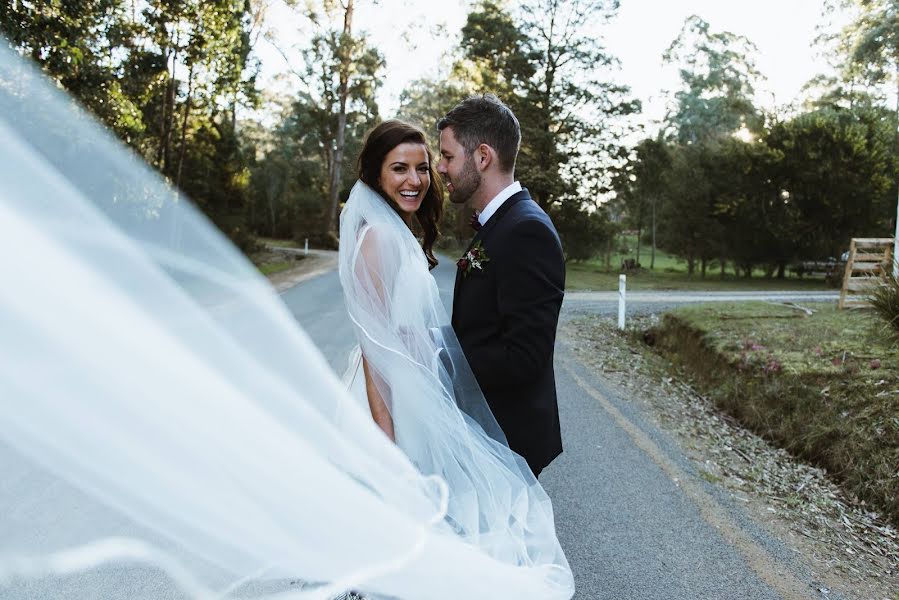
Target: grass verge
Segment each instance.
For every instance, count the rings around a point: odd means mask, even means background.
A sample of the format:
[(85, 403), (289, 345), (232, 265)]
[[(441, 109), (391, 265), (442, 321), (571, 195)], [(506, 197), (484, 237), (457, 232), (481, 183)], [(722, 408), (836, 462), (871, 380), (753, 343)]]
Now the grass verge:
[[(627, 273), (627, 288), (632, 290), (723, 291), (744, 291), (761, 290), (770, 291), (793, 290), (816, 291), (835, 291), (826, 285), (822, 279), (800, 278), (792, 276), (781, 279), (758, 276), (751, 278), (739, 277), (729, 272), (723, 279), (716, 273), (709, 273), (704, 279), (697, 274), (690, 276), (685, 269), (666, 268), (652, 271), (644, 268)], [(618, 271), (606, 271), (601, 265), (590, 262), (583, 263), (568, 263), (566, 271), (566, 289), (573, 290), (614, 291), (618, 289)]]
[(652, 334), (656, 346), (692, 376), (698, 386), (721, 408), (750, 428), (798, 456), (826, 469), (849, 493), (881, 513), (894, 524), (899, 525), (899, 354), (880, 324), (866, 312), (840, 311), (830, 306), (816, 308), (811, 316), (793, 307), (760, 303), (742, 303), (683, 307), (667, 313)]
[(296, 266), (297, 264), (297, 260), (285, 260), (287, 261), (264, 262), (257, 265), (257, 267), (263, 275), (270, 275), (288, 270)]
[(300, 248), (302, 247), (295, 240), (289, 239), (281, 239), (261, 237), (256, 237), (258, 243), (273, 247)]
[[(784, 279), (767, 277), (763, 269), (754, 269), (752, 278), (747, 278), (734, 272), (731, 264), (722, 278), (718, 265), (711, 266), (703, 279), (698, 271), (692, 276), (688, 274), (686, 261), (657, 248), (654, 269), (650, 270), (650, 246), (644, 243), (641, 248), (640, 259), (643, 268), (628, 272), (628, 288), (637, 290), (720, 291), (783, 290), (831, 290), (821, 278), (800, 278), (789, 271)], [(615, 249), (610, 258), (611, 270), (606, 270), (603, 259), (598, 259), (568, 264), (566, 286), (570, 290), (618, 290), (618, 268), (625, 259), (637, 259), (637, 240), (635, 235), (625, 234), (617, 237)]]

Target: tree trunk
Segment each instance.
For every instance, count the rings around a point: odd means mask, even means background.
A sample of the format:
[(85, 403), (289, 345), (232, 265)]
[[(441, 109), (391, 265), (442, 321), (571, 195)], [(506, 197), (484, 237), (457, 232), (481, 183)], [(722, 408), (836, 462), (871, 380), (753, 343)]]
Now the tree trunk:
[(701, 269), (701, 278), (705, 278), (706, 277), (707, 267), (708, 262), (706, 258), (702, 257), (700, 261)]
[(688, 256), (688, 275), (692, 276), (694, 274), (695, 270), (695, 259), (693, 255), (692, 254)]
[(640, 261), (642, 230), (642, 220), (638, 225), (637, 236), (636, 259), (636, 266), (640, 266)]
[(272, 190), (268, 190), (267, 196), (269, 212), (270, 222), (270, 236), (274, 238), (276, 235), (276, 217), (275, 202), (277, 194), (272, 192)]
[(175, 182), (176, 187), (180, 188), (183, 164), (186, 151), (186, 135), (192, 98), (193, 86), (194, 66), (192, 63), (189, 68), (188, 83), (188, 89), (182, 121), (179, 154)]
[(354, 7), (354, 0), (348, 0), (344, 13), (344, 27), (338, 51), (340, 60), (339, 75), (340, 80), (338, 93), (339, 105), (339, 111), (337, 117), (337, 128), (335, 137), (334, 156), (331, 168), (329, 186), (329, 207), (326, 225), (326, 232), (336, 231), (337, 219), (337, 213), (342, 166), (344, 156), (345, 134), (347, 116), (346, 111), (349, 92), (349, 73), (351, 65), (351, 47), (352, 23)]
[[(164, 166), (163, 160), (164, 156), (164, 146), (166, 135), (166, 127), (171, 85), (171, 78), (168, 78), (164, 90), (163, 104), (159, 119), (159, 144), (157, 150), (156, 161), (156, 165), (158, 169), (162, 170)], [(165, 56), (165, 62), (167, 66), (172, 56), (171, 52), (166, 51)]]
[[(896, 225), (894, 232), (893, 255), (893, 267), (892, 271), (894, 277), (899, 278), (899, 196), (897, 196)], [(895, 145), (899, 147), (899, 61), (897, 61), (895, 70), (896, 80), (896, 106), (895, 117), (896, 121), (895, 134)]]
[(785, 279), (785, 272), (786, 264), (783, 262), (779, 262), (777, 266), (777, 278), (780, 279)]
[(652, 241), (651, 258), (650, 269), (654, 270), (655, 255), (656, 249), (656, 200), (654, 196), (652, 202)]
[(174, 128), (177, 86), (176, 73), (178, 50), (178, 46), (180, 43), (180, 36), (174, 38), (174, 49), (171, 55), (172, 63), (172, 71), (167, 88), (166, 104), (164, 105), (163, 118), (163, 127), (160, 169), (164, 174), (171, 164), (170, 150), (171, 146), (171, 139)]

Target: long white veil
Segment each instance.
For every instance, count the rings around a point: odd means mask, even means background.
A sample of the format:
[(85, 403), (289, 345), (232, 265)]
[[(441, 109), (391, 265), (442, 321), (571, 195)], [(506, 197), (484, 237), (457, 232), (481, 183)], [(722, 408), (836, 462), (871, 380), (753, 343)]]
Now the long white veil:
[[(406, 224), (378, 193), (361, 181), (356, 183), (341, 214), (339, 267), (346, 305), (372, 380), (393, 418), (396, 442), (423, 474), (439, 476), (449, 489), (446, 525), (458, 536), (497, 559), (520, 568), (544, 574), (546, 587), (555, 587), (557, 593), (572, 587), (571, 573), (556, 535), (551, 502), (523, 459), (512, 451), (488, 406), (458, 342), (421, 247)], [(364, 389), (357, 393), (361, 406), (367, 406)]]
[(421, 474), (356, 405), (268, 284), (251, 265), (206, 219), (33, 68), (0, 44), (0, 371), (0, 598), (96, 597), (109, 598), (243, 597), (330, 598), (349, 588), (373, 597), (412, 600), (474, 598), (569, 598), (570, 589), (548, 587), (542, 574), (497, 560), (447, 530), (448, 491), (442, 479)]

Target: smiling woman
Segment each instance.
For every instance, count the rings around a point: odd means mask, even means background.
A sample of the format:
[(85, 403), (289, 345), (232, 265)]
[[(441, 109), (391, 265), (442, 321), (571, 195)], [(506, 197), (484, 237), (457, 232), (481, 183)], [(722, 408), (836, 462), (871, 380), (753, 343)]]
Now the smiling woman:
[(384, 160), (379, 181), (383, 193), (397, 204), (402, 218), (410, 225), (413, 215), (417, 212), (430, 185), (429, 159), (427, 148), (424, 144), (408, 143), (403, 143), (391, 150)]
[[(375, 427), (369, 415), (360, 410), (261, 274), (190, 203), (80, 111), (54, 85), (0, 43), (0, 257), (0, 279), (12, 293), (0, 294), (0, 545), (0, 597), (27, 598), (285, 597), (322, 600), (354, 588), (368, 596), (432, 600), (512, 598), (566, 600), (572, 596), (570, 571), (547, 564), (524, 570), (461, 540), (447, 520), (447, 485), (436, 477), (426, 476)], [(421, 248), (412, 248), (425, 271)]]
[(423, 231), (422, 247), (430, 267), (434, 267), (439, 263), (431, 250), (439, 234), (438, 226), (442, 213), (444, 191), (441, 179), (437, 173), (433, 154), (428, 145), (424, 133), (416, 127), (398, 120), (388, 120), (375, 127), (368, 135), (359, 158), (359, 179), (378, 193), (411, 228), (414, 216)]

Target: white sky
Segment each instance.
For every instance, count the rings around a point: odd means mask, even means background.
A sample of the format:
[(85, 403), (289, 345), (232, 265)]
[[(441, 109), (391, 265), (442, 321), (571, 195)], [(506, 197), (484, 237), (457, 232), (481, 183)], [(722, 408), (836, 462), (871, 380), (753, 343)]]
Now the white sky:
[[(748, 38), (758, 47), (757, 68), (768, 79), (756, 97), (757, 105), (768, 108), (789, 103), (797, 97), (803, 84), (815, 74), (829, 71), (829, 67), (814, 45), (817, 26), (823, 23), (822, 0), (621, 0), (618, 15), (603, 31), (606, 49), (623, 63), (616, 80), (631, 86), (633, 95), (643, 101), (645, 122), (662, 118), (665, 108), (664, 90), (675, 90), (679, 84), (676, 69), (662, 67), (662, 54), (678, 34), (687, 16), (696, 14), (709, 22), (713, 31), (725, 30)], [(460, 30), (466, 18), (469, 3), (465, 0), (380, 0), (376, 6), (371, 0), (356, 0), (357, 8), (354, 29), (367, 31), (371, 42), (385, 55), (387, 63), (379, 101), (382, 116), (390, 118), (396, 110), (400, 93), (407, 83), (419, 77), (440, 75), (445, 53), (457, 45)], [(255, 51), (262, 62), (261, 87), (286, 91), (296, 84), (289, 79), (276, 83), (276, 76), (287, 71), (284, 59), (268, 42), (260, 38)], [(275, 1), (266, 21), (277, 32), (283, 49), (302, 40), (301, 22)]]

